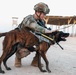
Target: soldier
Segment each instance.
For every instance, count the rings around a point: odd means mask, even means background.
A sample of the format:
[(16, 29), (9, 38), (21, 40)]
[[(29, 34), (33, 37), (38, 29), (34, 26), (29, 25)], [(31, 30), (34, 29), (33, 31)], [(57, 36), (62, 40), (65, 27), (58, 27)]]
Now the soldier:
[[(35, 13), (33, 15), (29, 15), (25, 17), (21, 23), (19, 24), (18, 28), (21, 29), (27, 27), (29, 27), (35, 30), (36, 31), (38, 31), (42, 33), (51, 33), (51, 31), (47, 29), (47, 27), (45, 25), (44, 16), (45, 18), (46, 14), (48, 14), (50, 10), (47, 4), (46, 4), (42, 2), (39, 3), (34, 6)], [(30, 54), (29, 50), (25, 49), (26, 50), (23, 49), (22, 51), (22, 49), (18, 52), (16, 52), (15, 65), (17, 67), (21, 67), (22, 63), (21, 65), (21, 60), (24, 56), (25, 57)], [(33, 66), (38, 66), (38, 58), (37, 53), (33, 59), (33, 60), (31, 64)]]

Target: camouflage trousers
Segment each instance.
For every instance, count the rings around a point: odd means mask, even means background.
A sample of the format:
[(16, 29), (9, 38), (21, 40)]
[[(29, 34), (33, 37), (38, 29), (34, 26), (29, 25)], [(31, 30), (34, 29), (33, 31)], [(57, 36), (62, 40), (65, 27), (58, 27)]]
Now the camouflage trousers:
[(18, 58), (22, 58), (28, 56), (30, 53), (31, 52), (27, 49), (23, 48), (19, 50), (16, 52), (17, 59)]

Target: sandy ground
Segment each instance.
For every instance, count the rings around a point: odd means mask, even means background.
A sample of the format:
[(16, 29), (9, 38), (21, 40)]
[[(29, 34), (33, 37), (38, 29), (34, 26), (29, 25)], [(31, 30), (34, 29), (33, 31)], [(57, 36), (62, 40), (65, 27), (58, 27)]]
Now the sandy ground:
[[(30, 55), (25, 58), (22, 59), (22, 67), (21, 68), (17, 68), (14, 66), (15, 54), (10, 58), (9, 59), (7, 62), (7, 63), (11, 68), (13, 70), (7, 71), (4, 67), (2, 63), (2, 68), (5, 72), (5, 74), (4, 75), (44, 75), (42, 74), (47, 75), (76, 75), (76, 37), (68, 37), (66, 42), (60, 42), (60, 43), (64, 49), (65, 50), (61, 50), (61, 48), (57, 45), (56, 44), (50, 47), (46, 55), (47, 55), (48, 61), (49, 59), (49, 64), (51, 71), (51, 73), (46, 72), (46, 73), (39, 72), (41, 71), (36, 67), (34, 67), (30, 65), (33, 58), (35, 54), (35, 52), (31, 53)], [(0, 57), (2, 53), (2, 44), (3, 38), (0, 38)], [(42, 62), (44, 65), (43, 69), (44, 67), (45, 69), (45, 64), (42, 58)], [(2, 75), (4, 74), (0, 74), (1, 75)]]

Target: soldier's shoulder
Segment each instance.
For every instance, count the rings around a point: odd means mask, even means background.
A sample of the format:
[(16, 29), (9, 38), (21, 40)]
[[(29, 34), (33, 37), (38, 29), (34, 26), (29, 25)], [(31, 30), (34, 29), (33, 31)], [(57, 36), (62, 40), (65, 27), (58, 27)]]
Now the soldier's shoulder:
[(29, 15), (25, 17), (24, 20), (25, 21), (35, 22), (35, 20), (33, 16), (34, 15)]

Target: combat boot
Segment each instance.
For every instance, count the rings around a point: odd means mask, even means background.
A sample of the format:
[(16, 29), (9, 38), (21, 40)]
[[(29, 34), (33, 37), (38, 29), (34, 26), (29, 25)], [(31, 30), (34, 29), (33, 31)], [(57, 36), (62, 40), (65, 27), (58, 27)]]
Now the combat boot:
[(21, 62), (21, 58), (17, 58), (17, 55), (15, 58), (15, 67), (21, 67), (22, 66)]
[(31, 52), (27, 49), (23, 48), (21, 49), (16, 52), (15, 63), (15, 67), (21, 67), (22, 66), (21, 61), (21, 59), (29, 55), (30, 53)]

